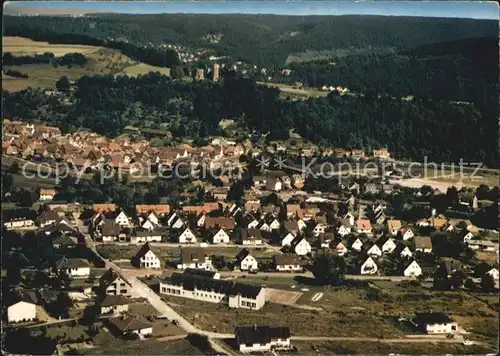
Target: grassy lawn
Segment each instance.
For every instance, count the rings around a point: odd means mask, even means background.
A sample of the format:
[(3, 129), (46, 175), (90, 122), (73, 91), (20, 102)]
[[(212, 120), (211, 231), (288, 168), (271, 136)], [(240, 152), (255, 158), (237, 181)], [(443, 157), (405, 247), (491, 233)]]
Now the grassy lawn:
[(292, 341), (292, 345), (297, 347), (298, 354), (310, 354), (314, 353), (312, 346), (317, 347), (319, 354), (373, 354), (386, 355), (390, 353), (394, 353), (406, 355), (415, 354), (440, 354), (438, 355), (449, 354), (461, 355), (470, 354), (485, 354), (495, 351), (492, 347), (475, 345), (471, 346), (465, 346), (460, 344), (428, 343), (397, 343), (391, 344), (375, 342), (319, 341)]
[(41, 42), (19, 37), (4, 37), (3, 42), (3, 51), (12, 53), (15, 55), (29, 55), (40, 54), (46, 52), (52, 52), (57, 56), (61, 56), (67, 53), (82, 53), (87, 57), (88, 61), (84, 66), (73, 66), (70, 68), (63, 66), (55, 67), (51, 64), (34, 64), (15, 66), (9, 66), (4, 68), (22, 72), (28, 74), (29, 78), (25, 79), (5, 76), (3, 82), (2, 87), (4, 90), (17, 91), (30, 87), (34, 87), (55, 88), (56, 81), (63, 75), (67, 76), (71, 80), (76, 80), (85, 75), (125, 75), (136, 76), (140, 74), (145, 74), (151, 71), (169, 75), (170, 69), (166, 68), (158, 67), (136, 62), (118, 50), (95, 46), (51, 44), (45, 42)]

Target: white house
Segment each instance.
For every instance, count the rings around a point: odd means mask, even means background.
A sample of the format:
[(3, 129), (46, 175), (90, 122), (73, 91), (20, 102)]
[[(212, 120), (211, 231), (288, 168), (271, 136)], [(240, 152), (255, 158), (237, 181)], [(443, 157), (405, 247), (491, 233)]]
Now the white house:
[(458, 324), (449, 317), (442, 313), (434, 312), (432, 313), (420, 313), (411, 321), (418, 327), (429, 334), (450, 334), (454, 333), (458, 331)]
[(392, 253), (396, 247), (396, 245), (393, 239), (391, 238), (380, 238), (377, 242), (377, 244), (383, 253)]
[(271, 232), (272, 230), (272, 229), (268, 224), (264, 222), (260, 227), (259, 229), (262, 231), (264, 231)]
[(204, 249), (200, 247), (182, 247), (180, 255), (180, 264), (176, 265), (178, 269), (186, 269), (190, 268), (208, 270), (212, 270), (213, 268), (212, 262), (209, 256), (207, 256)]
[(184, 225), (184, 221), (179, 217), (176, 219), (175, 219), (171, 226), (172, 229), (179, 229), (183, 227)]
[(157, 269), (161, 268), (161, 263), (160, 259), (151, 249), (149, 243), (146, 242), (140, 249), (132, 259), (132, 265), (138, 268), (146, 268)]
[(351, 233), (352, 229), (351, 226), (350, 226), (346, 224), (341, 224), (337, 230), (338, 234), (343, 237)]
[(255, 310), (261, 309), (265, 304), (265, 288), (258, 286), (244, 284), (228, 280), (222, 280), (184, 273), (185, 274), (174, 273), (170, 276), (160, 283), (160, 293), (170, 295), (212, 303), (219, 303), (227, 305), (231, 308), (241, 308)]
[(413, 232), (410, 228), (404, 228), (400, 230), (401, 235), (404, 241), (405, 241), (409, 240), (415, 236)]
[(362, 249), (363, 245), (362, 241), (358, 238), (356, 238), (356, 239), (351, 245), (351, 249), (352, 249), (359, 252)]
[(259, 224), (259, 222), (255, 219), (251, 221), (247, 224), (247, 229), (252, 229), (257, 228), (257, 227)]
[(18, 219), (5, 220), (4, 225), (7, 230), (11, 230), (27, 228), (36, 226), (35, 225), (35, 221), (33, 219), (27, 218), (16, 218)]
[(370, 256), (376, 256), (380, 257), (382, 255), (382, 251), (377, 244), (373, 244), (372, 246), (368, 248), (367, 253)]
[(167, 225), (170, 227), (172, 227), (173, 224), (178, 217), (178, 215), (174, 212), (173, 212), (170, 217), (169, 217), (167, 221)]
[(389, 234), (393, 236), (397, 236), (398, 233), (401, 228), (401, 221), (399, 220), (387, 220), (387, 226)]
[(330, 245), (330, 248), (334, 250), (338, 256), (343, 256), (348, 253), (348, 249), (347, 248), (342, 241), (338, 241), (340, 242), (335, 242)]
[(497, 268), (493, 268), (487, 272), (485, 273), (488, 274), (496, 281), (500, 280), (499, 279), (499, 271)]
[(378, 266), (377, 265), (371, 257), (368, 257), (366, 261), (362, 264), (360, 271), (360, 272), (362, 275), (369, 274), (376, 274), (378, 270)]
[(273, 256), (273, 263), (276, 270), (277, 271), (302, 271), (303, 267), (301, 262), (295, 255), (279, 254), (281, 255), (277, 255)]
[(100, 314), (119, 314), (128, 312), (129, 308), (129, 303), (130, 305), (129, 299), (121, 295), (105, 295), (99, 303), (100, 309)]
[(283, 246), (287, 246), (291, 245), (292, 241), (296, 238), (295, 237), (292, 233), (289, 233), (282, 239), (281, 244)]
[(405, 246), (401, 248), (401, 251), (399, 251), (399, 256), (402, 258), (408, 258), (413, 256), (413, 254), (409, 248), (408, 246)]
[(315, 236), (319, 236), (319, 235), (324, 233), (328, 226), (327, 224), (319, 223), (314, 227), (313, 232), (313, 233)]
[(150, 230), (150, 231), (155, 229), (156, 227), (154, 223), (151, 220), (147, 219), (142, 222), (141, 227), (146, 230)]
[(73, 258), (69, 259), (65, 257), (59, 261), (56, 265), (56, 270), (57, 268), (58, 273), (65, 272), (69, 277), (74, 278), (79, 278), (88, 277), (90, 274), (90, 265), (87, 260), (82, 259), (78, 258)]
[(353, 226), (355, 222), (355, 217), (354, 219), (353, 213), (352, 215), (349, 211), (348, 213), (344, 215), (343, 219), (347, 219), (349, 222), (350, 226)]
[(130, 221), (127, 215), (122, 211), (115, 217), (115, 223), (116, 223), (121, 226), (125, 227), (130, 225)]
[(404, 268), (403, 275), (407, 277), (417, 277), (421, 275), (422, 273), (421, 267), (418, 264), (415, 260), (413, 260)]
[(193, 232), (188, 228), (187, 228), (179, 235), (178, 240), (179, 243), (196, 243), (197, 241), (197, 239)]
[(474, 238), (474, 235), (470, 232), (466, 233), (463, 237), (463, 242), (466, 243), (467, 243)]
[(240, 251), (236, 257), (236, 262), (239, 264), (240, 270), (244, 271), (249, 270), (258, 270), (258, 263), (256, 259), (250, 254), (249, 250), (245, 248)]
[(36, 306), (34, 303), (22, 300), (10, 305), (7, 309), (7, 319), (9, 323), (14, 323), (18, 322), (31, 321), (37, 319)]
[(432, 241), (430, 237), (428, 236), (417, 236), (414, 238), (415, 246), (415, 251), (419, 252), (430, 253), (432, 252)]
[(160, 231), (156, 230), (148, 230), (144, 231), (136, 231), (131, 235), (130, 236), (130, 242), (135, 244), (147, 242), (161, 242), (162, 240), (162, 236)]
[(299, 219), (297, 222), (297, 223), (299, 230), (302, 230), (307, 227), (307, 224), (303, 221), (305, 220)]
[(221, 228), (217, 233), (215, 233), (212, 239), (213, 244), (225, 243), (229, 243), (230, 241), (229, 235)]
[(201, 214), (198, 218), (197, 222), (197, 226), (200, 228), (204, 226), (205, 226), (206, 215), (205, 214)]
[(288, 349), (291, 347), (290, 342), (290, 337), (291, 335), (288, 327), (280, 327), (260, 326), (255, 325), (251, 326), (245, 326), (237, 327), (235, 331), (235, 340), (240, 352), (244, 353), (255, 352), (268, 352), (272, 350)]
[(312, 249), (310, 243), (303, 237), (296, 237), (294, 241), (293, 241), (291, 245), (292, 249), (297, 255), (301, 256), (306, 255), (312, 251)]
[(276, 230), (280, 228), (281, 226), (281, 225), (277, 219), (275, 219), (269, 224), (271, 225), (269, 225), (271, 229)]

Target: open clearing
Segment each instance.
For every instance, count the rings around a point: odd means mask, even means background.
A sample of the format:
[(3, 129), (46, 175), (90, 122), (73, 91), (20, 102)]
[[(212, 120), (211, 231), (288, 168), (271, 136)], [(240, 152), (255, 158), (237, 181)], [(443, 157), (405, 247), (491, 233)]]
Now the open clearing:
[(3, 53), (9, 52), (16, 56), (42, 54), (45, 52), (52, 52), (56, 56), (62, 56), (68, 53), (79, 53), (86, 54), (97, 51), (102, 47), (85, 45), (63, 44), (54, 44), (46, 42), (35, 41), (27, 38), (20, 37), (4, 36), (2, 48)]
[(40, 42), (20, 37), (3, 37), (3, 52), (10, 52), (15, 56), (41, 54), (45, 52), (52, 52), (56, 56), (61, 56), (68, 53), (82, 53), (87, 57), (88, 61), (84, 66), (71, 66), (71, 68), (64, 66), (55, 67), (51, 64), (31, 64), (12, 66), (5, 66), (4, 70), (10, 69), (27, 74), (29, 78), (16, 78), (8, 76), (3, 76), (2, 90), (17, 91), (25, 89), (29, 87), (41, 87), (49, 89), (55, 88), (55, 83), (61, 76), (65, 75), (71, 80), (76, 80), (85, 75), (124, 75), (135, 76), (152, 72), (159, 72), (165, 75), (169, 75), (170, 69), (150, 65), (138, 62), (123, 54), (118, 50), (97, 46), (52, 44), (45, 42)]
[(274, 83), (261, 82), (257, 82), (257, 84), (263, 85), (271, 87), (278, 87), (281, 93), (286, 96), (287, 94), (292, 95), (306, 97), (318, 97), (316, 96), (326, 97), (329, 92), (327, 91), (323, 91), (311, 89), (302, 89), (294, 88), (293, 86), (284, 84)]

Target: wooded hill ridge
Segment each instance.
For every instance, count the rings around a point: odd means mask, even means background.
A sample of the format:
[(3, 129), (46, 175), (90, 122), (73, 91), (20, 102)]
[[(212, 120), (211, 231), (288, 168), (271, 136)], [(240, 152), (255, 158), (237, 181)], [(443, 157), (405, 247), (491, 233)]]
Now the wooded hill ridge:
[[(233, 59), (239, 59), (259, 66), (282, 67), (287, 57), (292, 53), (347, 48), (392, 48), (400, 50), (441, 42), (470, 38), (498, 37), (498, 21), (488, 20), (409, 17), (364, 16), (357, 15), (345, 16), (295, 16), (257, 15), (159, 14), (153, 15), (95, 14), (91, 16), (77, 18), (50, 16), (31, 17), (27, 16), (4, 16), (4, 35), (16, 35), (38, 40), (51, 40), (51, 36), (65, 34), (81, 35), (80, 40), (91, 38), (102, 40), (116, 39), (125, 40), (130, 44), (143, 45), (178, 44), (194, 48), (203, 48), (212, 50), (219, 55), (226, 55)], [(207, 40), (206, 35), (218, 35), (216, 40)]]

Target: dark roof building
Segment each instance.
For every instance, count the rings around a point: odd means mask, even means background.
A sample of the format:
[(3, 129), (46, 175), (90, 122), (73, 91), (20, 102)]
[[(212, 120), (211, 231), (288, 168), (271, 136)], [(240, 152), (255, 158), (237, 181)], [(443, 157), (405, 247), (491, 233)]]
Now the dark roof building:
[(184, 274), (198, 276), (212, 279), (216, 276), (217, 272), (213, 271), (204, 270), (200, 269), (188, 268), (184, 271)]
[(288, 327), (284, 327), (262, 326), (252, 325), (254, 326), (240, 326), (235, 329), (235, 337), (238, 345), (244, 345), (251, 346), (255, 344), (264, 345), (270, 343), (275, 340), (284, 340), (289, 339), (291, 335)]

